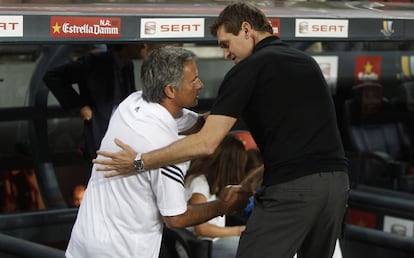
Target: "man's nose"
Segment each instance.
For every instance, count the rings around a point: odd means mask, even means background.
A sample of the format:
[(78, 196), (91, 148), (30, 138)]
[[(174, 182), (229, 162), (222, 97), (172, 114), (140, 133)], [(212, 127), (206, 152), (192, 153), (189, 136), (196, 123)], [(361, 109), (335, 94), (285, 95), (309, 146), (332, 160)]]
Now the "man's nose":
[(231, 54), (229, 50), (228, 49), (224, 49), (224, 59), (226, 60), (231, 59)]
[(199, 82), (197, 86), (197, 88), (201, 89), (204, 88), (204, 84), (200, 79), (198, 80)]

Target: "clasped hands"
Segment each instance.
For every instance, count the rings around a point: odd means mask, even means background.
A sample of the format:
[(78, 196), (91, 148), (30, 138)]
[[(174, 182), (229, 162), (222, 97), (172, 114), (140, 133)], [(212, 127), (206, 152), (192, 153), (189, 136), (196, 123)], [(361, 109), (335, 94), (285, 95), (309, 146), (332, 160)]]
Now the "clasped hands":
[(220, 194), (220, 200), (224, 202), (224, 204), (227, 208), (225, 214), (228, 215), (234, 215), (242, 212), (244, 208), (248, 205), (249, 199), (254, 193), (257, 186), (257, 177), (262, 177), (264, 169), (263, 165), (249, 171), (250, 176), (248, 176), (238, 185), (229, 185), (224, 188)]
[(224, 214), (227, 215), (235, 215), (241, 213), (248, 204), (249, 203), (249, 199), (253, 194), (253, 192), (246, 189), (241, 185), (229, 185), (227, 186), (221, 190), (219, 198), (221, 200), (224, 210)]

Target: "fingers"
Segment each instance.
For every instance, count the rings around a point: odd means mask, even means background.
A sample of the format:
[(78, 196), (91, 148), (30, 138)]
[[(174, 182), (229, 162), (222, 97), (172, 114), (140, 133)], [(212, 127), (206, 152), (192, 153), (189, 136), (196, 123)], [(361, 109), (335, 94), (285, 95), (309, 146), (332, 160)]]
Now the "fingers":
[[(108, 165), (105, 165), (101, 166), (96, 166), (95, 169), (97, 171), (110, 171), (116, 169), (112, 166)], [(103, 164), (101, 163), (95, 163), (98, 164)]]
[[(107, 158), (113, 159), (114, 158), (116, 153), (112, 152), (105, 151), (101, 150), (97, 150), (97, 154)], [(116, 145), (122, 149), (126, 149), (130, 147), (129, 146), (117, 138), (115, 138), (114, 141)], [(107, 165), (105, 164), (110, 164), (106, 161), (111, 161), (109, 160), (95, 159), (94, 158), (93, 163)]]
[(253, 195), (253, 192), (244, 190), (241, 185), (229, 185), (224, 188), (220, 196), (223, 201), (225, 206), (226, 206), (226, 214), (236, 214), (240, 212), (248, 205), (249, 201), (249, 197)]
[(106, 173), (105, 178), (109, 178), (121, 175), (122, 174), (118, 172), (115, 172), (111, 173), (107, 174)]
[(241, 190), (241, 186), (239, 185), (227, 185), (223, 190), (223, 195), (222, 199), (226, 202), (228, 201)]
[(126, 144), (119, 139), (117, 138), (114, 139), (115, 144), (119, 147), (124, 151), (128, 152), (129, 153), (135, 153), (135, 151), (127, 144)]
[[(105, 178), (109, 178), (126, 174), (126, 172), (121, 172), (117, 170), (115, 166), (107, 165), (103, 165), (105, 166), (95, 166), (95, 171), (100, 172), (111, 172), (104, 175)], [(99, 163), (101, 164), (105, 163), (105, 160), (94, 160), (92, 161), (97, 164)], [(95, 161), (97, 162), (94, 162)]]
[(134, 167), (133, 162), (137, 154), (130, 146), (118, 139), (114, 139), (115, 144), (123, 150), (116, 152), (111, 152), (100, 150), (96, 152), (98, 154), (98, 158), (92, 160), (93, 163), (101, 166), (96, 166), (96, 171), (112, 172), (105, 177), (111, 177), (130, 173), (135, 171)]
[(116, 145), (123, 149), (127, 148), (128, 145), (127, 145), (119, 139), (117, 138), (115, 138), (114, 141)]
[(254, 187), (253, 187), (251, 182), (245, 182), (241, 185), (241, 189), (240, 191), (246, 192), (250, 192), (254, 191)]
[(224, 201), (229, 201), (233, 197), (237, 198), (238, 197), (244, 198), (247, 197), (247, 198), (254, 194), (253, 193), (250, 189), (251, 188), (246, 188), (241, 185), (227, 185), (223, 190), (224, 197), (223, 198)]
[(98, 158), (100, 159), (93, 159), (92, 162), (96, 164), (109, 165), (113, 158), (115, 153), (111, 152), (104, 151), (100, 150), (97, 150), (96, 152), (98, 156), (102, 156), (107, 159)]

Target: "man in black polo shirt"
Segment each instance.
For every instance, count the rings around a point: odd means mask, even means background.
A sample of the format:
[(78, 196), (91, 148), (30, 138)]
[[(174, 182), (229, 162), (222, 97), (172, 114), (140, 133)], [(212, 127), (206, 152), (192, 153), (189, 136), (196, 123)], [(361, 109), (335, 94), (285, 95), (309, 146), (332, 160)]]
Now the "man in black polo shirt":
[(162, 149), (139, 155), (122, 142), (116, 141), (123, 150), (117, 153), (98, 151), (99, 154), (112, 158), (112, 160), (97, 160), (93, 162), (104, 165), (99, 170), (116, 170), (113, 176), (132, 171), (134, 162), (136, 167), (148, 169), (179, 162), (212, 153), (217, 146), (239, 118), (243, 118), (263, 155), (264, 165), (263, 191), (256, 195), (255, 206), (240, 240), (237, 257), (292, 257), (296, 252), (299, 257), (323, 258), (332, 256), (336, 240), (339, 236), (348, 196), (349, 186), (347, 171), (347, 163), (337, 126), (334, 106), (324, 78), (317, 63), (309, 56), (282, 43), (278, 37), (272, 36), (272, 28), (262, 11), (249, 4), (239, 2), (228, 5), (210, 27), (212, 34), (217, 37), (219, 46), (223, 48), (226, 58), (234, 60), (236, 64), (226, 75), (219, 90), (217, 98), (203, 127), (200, 131)]

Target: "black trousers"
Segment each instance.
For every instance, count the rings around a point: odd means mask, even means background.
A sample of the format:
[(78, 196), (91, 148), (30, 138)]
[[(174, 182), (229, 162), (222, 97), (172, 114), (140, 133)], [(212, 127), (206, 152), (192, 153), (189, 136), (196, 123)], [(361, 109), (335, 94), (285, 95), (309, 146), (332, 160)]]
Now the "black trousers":
[(335, 243), (341, 232), (345, 212), (348, 198), (349, 188), (348, 174), (344, 172), (325, 172), (303, 177), (284, 183), (264, 188), (262, 192), (256, 194), (254, 208), (239, 242), (237, 257), (244, 258), (258, 257), (263, 258), (292, 258), (296, 252), (299, 258), (325, 258), (332, 257), (335, 247)]

